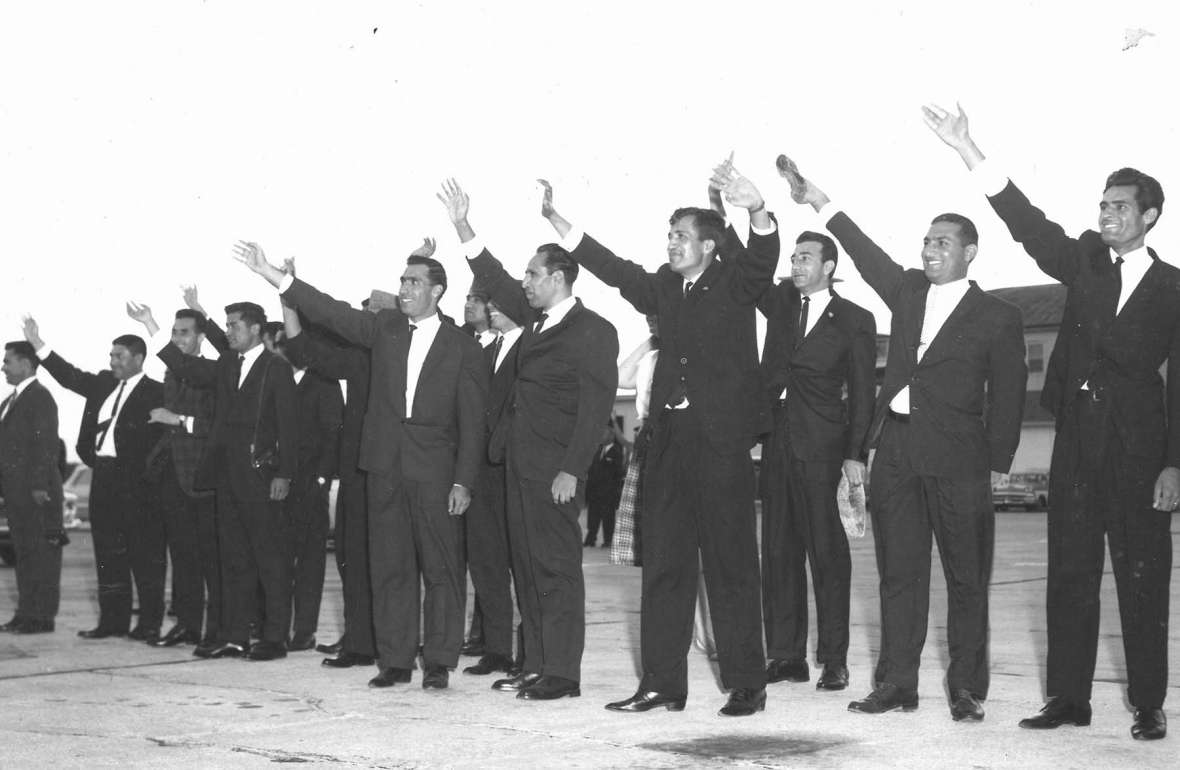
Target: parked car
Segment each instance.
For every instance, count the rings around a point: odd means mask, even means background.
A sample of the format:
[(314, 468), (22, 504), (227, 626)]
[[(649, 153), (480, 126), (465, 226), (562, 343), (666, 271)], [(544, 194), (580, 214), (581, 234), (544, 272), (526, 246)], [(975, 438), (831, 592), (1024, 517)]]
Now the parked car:
[(995, 510), (1022, 509), (1029, 511), (1044, 510), (1048, 508), (1049, 472), (1040, 470), (1010, 473), (992, 488), (992, 497)]
[[(15, 549), (5, 507), (0, 503), (0, 560), (6, 565), (13, 565), (16, 559)], [(71, 529), (79, 526), (79, 521), (77, 515), (77, 497), (73, 492), (65, 491), (63, 495), (63, 525), (65, 529)]]
[(79, 523), (74, 526), (79, 526), (81, 522), (89, 522), (89, 512), (88, 507), (91, 479), (91, 468), (83, 464), (78, 464), (63, 483), (63, 488), (67, 495), (72, 494), (76, 502), (76, 518)]

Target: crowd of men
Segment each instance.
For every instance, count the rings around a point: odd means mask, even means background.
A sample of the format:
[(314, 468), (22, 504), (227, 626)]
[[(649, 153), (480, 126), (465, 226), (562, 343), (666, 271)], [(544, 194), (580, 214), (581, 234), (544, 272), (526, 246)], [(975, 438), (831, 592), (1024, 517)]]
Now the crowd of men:
[[(1027, 375), (1021, 312), (966, 278), (980, 247), (975, 224), (957, 212), (935, 215), (923, 239), (921, 269), (902, 268), (785, 155), (777, 164), (795, 202), (821, 213), (822, 223), (796, 237), (788, 279), (774, 286), (781, 232), (760, 191), (734, 168), (731, 158), (712, 170), (710, 208), (681, 207), (670, 216), (666, 263), (653, 273), (618, 256), (557, 212), (547, 182), (542, 211), (558, 238), (537, 248), (521, 279), (513, 278), (469, 224), (469, 197), (452, 179), (438, 193), (474, 277), (461, 328), (438, 310), (449, 281), (429, 239), (407, 260), (396, 297), (377, 291), (357, 309), (319, 291), (248, 241), (235, 245), (235, 258), (276, 288), (284, 320), (271, 323), (256, 303), (229, 304), (222, 331), (189, 290), (168, 334), (145, 305), (127, 305), (148, 336), (122, 335), (112, 341), (109, 370), (91, 374), (69, 364), (26, 318), (24, 340), (7, 344), (3, 370), (14, 391), (0, 406), (0, 479), (18, 553), (19, 607), (3, 631), (52, 632), (59, 596), (61, 532), (56, 406), (34, 376), (39, 366), (86, 402), (76, 451), (94, 470), (90, 504), (100, 619), (82, 638), (126, 637), (164, 646), (193, 643), (198, 657), (272, 660), (316, 645), (331, 480), (339, 478), (336, 543), (345, 601), (345, 633), (322, 664), (339, 668), (376, 664), (373, 688), (408, 683), (420, 660), (423, 688), (445, 688), (462, 652), (483, 653), (467, 674), (503, 674), (492, 687), (532, 701), (578, 696), (586, 634), (580, 510), (592, 464), (622, 465), (609, 425), (617, 383), (616, 329), (573, 295), (580, 269), (589, 271), (659, 325), (661, 347), (650, 390), (650, 439), (642, 469), (641, 680), (634, 695), (605, 706), (619, 713), (685, 709), (698, 577), (704, 572), (728, 717), (764, 710), (767, 683), (809, 681), (807, 565), (817, 611), (818, 690), (848, 687), (850, 548), (836, 508), (837, 485), (872, 483), (871, 512), (880, 584), (880, 650), (868, 694), (847, 707), (865, 715), (917, 709), (919, 663), (927, 632), (932, 540), (937, 544), (948, 589), (949, 711), (954, 721), (982, 721), (989, 685), (988, 594), (995, 535), (990, 485), (1009, 470), (1019, 441)], [(1104, 184), (1097, 230), (1070, 239), (978, 150), (964, 114), (930, 106), (923, 113), (932, 132), (957, 151), (1013, 237), (1069, 293), (1042, 400), (1057, 420), (1048, 524), (1048, 702), (1023, 728), (1090, 724), (1104, 536), (1108, 541), (1119, 600), (1135, 739), (1164, 738), (1171, 513), (1180, 503), (1180, 273), (1143, 245), (1164, 204), (1160, 183), (1135, 169), (1119, 169)], [(833, 290), (838, 244), (893, 314), (883, 383), (875, 387), (875, 319)], [(162, 636), (167, 548), (177, 625)], [(748, 239), (726, 223), (725, 202), (749, 213)], [(617, 492), (590, 500), (595, 523), (619, 502)], [(162, 384), (142, 373), (149, 354), (168, 367)], [(465, 634), (468, 571), (476, 592), (472, 628)], [(764, 442), (761, 482), (756, 483), (749, 449)], [(755, 313), (768, 319), (765, 346), (757, 350)], [(761, 545), (755, 521), (755, 497), (763, 501)], [(131, 629), (133, 581), (140, 617)], [(220, 356), (200, 356), (206, 339)]]

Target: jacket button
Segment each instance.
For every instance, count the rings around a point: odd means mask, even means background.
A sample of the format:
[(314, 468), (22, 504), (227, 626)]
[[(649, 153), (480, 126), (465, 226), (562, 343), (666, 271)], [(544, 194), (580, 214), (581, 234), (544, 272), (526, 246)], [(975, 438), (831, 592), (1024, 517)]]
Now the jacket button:
[(688, 360), (686, 357), (681, 357), (679, 361), (681, 365), (683, 365), (687, 364)]

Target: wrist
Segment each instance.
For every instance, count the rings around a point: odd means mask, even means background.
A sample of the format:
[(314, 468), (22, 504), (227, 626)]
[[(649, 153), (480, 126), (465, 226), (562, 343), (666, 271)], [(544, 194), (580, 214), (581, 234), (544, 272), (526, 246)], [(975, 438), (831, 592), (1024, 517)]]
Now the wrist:
[(753, 215), (754, 214), (760, 213), (766, 210), (766, 204), (764, 199), (761, 199), (756, 205), (749, 208), (748, 209), (749, 214)]

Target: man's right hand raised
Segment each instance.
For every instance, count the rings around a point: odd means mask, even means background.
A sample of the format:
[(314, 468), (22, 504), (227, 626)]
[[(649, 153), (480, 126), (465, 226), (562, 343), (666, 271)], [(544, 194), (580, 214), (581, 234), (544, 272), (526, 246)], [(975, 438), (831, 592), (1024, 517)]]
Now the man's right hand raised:
[(464, 192), (455, 179), (451, 178), (442, 182), (441, 191), (435, 195), (443, 204), (461, 242), (466, 243), (474, 239), (475, 235), (467, 220), (470, 203), (468, 195)]
[(957, 151), (969, 169), (973, 169), (986, 159), (970, 135), (967, 115), (960, 105), (956, 104), (957, 115), (937, 105), (930, 104), (922, 107), (924, 123), (945, 143)]
[(285, 276), (284, 272), (268, 262), (262, 249), (256, 242), (238, 241), (233, 248), (235, 259), (246, 266), (254, 272), (260, 275), (277, 288)]
[(35, 351), (44, 347), (44, 343), (39, 334), (39, 328), (37, 323), (31, 315), (25, 315), (22, 319), (22, 330), (26, 340), (31, 344)]
[(158, 324), (155, 320), (150, 307), (144, 304), (128, 300), (126, 303), (126, 311), (128, 316), (144, 325), (147, 331), (149, 336), (154, 336), (159, 330)]

